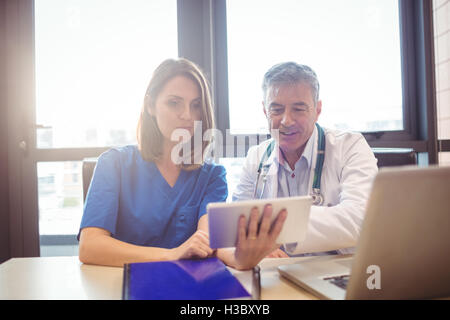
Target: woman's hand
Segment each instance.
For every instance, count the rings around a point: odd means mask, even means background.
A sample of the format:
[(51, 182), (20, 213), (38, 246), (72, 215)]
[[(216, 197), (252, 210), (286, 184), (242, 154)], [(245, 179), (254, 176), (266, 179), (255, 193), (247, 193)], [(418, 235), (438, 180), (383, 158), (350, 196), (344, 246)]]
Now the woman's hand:
[(209, 246), (209, 238), (208, 233), (202, 230), (197, 230), (191, 237), (178, 247), (173, 249), (173, 256), (174, 260), (182, 259), (199, 258), (205, 258), (213, 254), (213, 250)]
[(259, 211), (256, 207), (251, 210), (248, 229), (247, 233), (247, 228), (246, 219), (244, 215), (240, 217), (238, 225), (238, 241), (234, 255), (237, 269), (249, 269), (255, 266), (264, 258), (280, 246), (279, 244), (276, 244), (276, 240), (281, 231), (287, 216), (287, 210), (281, 210), (276, 219), (271, 226), (272, 206), (270, 205), (266, 205), (263, 211), (263, 216), (258, 230)]

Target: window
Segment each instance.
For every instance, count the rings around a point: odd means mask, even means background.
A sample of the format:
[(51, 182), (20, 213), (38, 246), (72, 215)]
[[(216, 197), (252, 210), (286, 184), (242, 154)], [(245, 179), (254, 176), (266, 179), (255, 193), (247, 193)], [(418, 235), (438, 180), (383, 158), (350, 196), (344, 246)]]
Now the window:
[[(153, 71), (164, 59), (178, 56), (177, 26), (177, 1), (159, 0), (155, 1), (141, 0), (122, 1), (118, 0), (80, 0), (76, 1), (38, 0), (34, 2), (36, 102), (36, 153), (32, 153), (37, 164), (37, 181), (39, 213), (39, 231), (41, 255), (62, 255), (64, 245), (69, 251), (65, 254), (76, 254), (74, 247), (78, 244), (76, 239), (83, 211), (81, 159), (93, 156), (92, 149), (136, 143), (136, 127), (147, 86)], [(68, 152), (67, 147), (75, 151)]]
[(81, 220), (83, 209), (82, 184), (77, 181), (81, 181), (81, 162), (40, 162), (37, 167), (38, 179), (39, 211), (39, 225), (40, 235), (64, 235), (77, 234)]
[[(274, 64), (285, 61), (293, 61), (308, 65), (316, 71), (321, 86), (320, 95), (323, 102), (323, 111), (319, 121), (324, 126), (338, 129), (364, 131), (390, 131), (403, 129), (401, 60), (398, 1), (389, 0), (347, 0), (343, 1), (327, 0), (314, 1), (304, 0), (249, 0), (245, 1), (230, 0), (226, 2), (227, 18), (229, 110), (230, 116), (230, 129), (232, 134), (251, 134), (267, 132), (267, 122), (262, 111), (262, 95), (261, 84), (264, 73)], [(255, 121), (247, 121), (250, 117)]]
[(153, 70), (164, 59), (177, 56), (177, 18), (176, 1), (161, 0), (157, 1), (139, 0), (126, 1), (114, 0), (77, 1), (39, 0), (35, 2), (35, 53), (36, 75), (36, 98), (37, 148), (91, 147), (121, 145), (136, 142), (136, 127), (145, 92)]
[(239, 182), (242, 169), (245, 159), (246, 158), (240, 157), (229, 158), (220, 158), (219, 163), (226, 168), (226, 176), (228, 188), (228, 193), (227, 202), (232, 202), (232, 196)]

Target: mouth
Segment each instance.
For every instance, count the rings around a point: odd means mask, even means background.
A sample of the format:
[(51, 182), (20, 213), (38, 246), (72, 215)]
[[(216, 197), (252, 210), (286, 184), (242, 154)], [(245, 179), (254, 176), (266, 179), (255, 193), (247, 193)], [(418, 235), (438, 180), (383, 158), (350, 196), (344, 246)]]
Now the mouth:
[(291, 137), (297, 134), (299, 132), (281, 132), (280, 130), (279, 134), (282, 136), (289, 137)]
[(191, 130), (195, 127), (191, 126), (181, 126), (176, 128), (179, 129)]

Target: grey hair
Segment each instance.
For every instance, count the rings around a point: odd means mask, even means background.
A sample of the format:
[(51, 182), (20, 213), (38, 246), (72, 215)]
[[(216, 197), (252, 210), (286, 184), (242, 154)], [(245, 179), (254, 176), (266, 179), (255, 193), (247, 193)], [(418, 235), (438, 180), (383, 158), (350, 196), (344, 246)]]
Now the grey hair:
[(266, 98), (267, 90), (271, 87), (276, 87), (280, 85), (287, 84), (292, 84), (297, 83), (303, 81), (310, 85), (315, 105), (319, 99), (319, 82), (316, 73), (308, 66), (300, 64), (293, 62), (284, 62), (275, 65), (270, 68), (265, 74), (263, 79), (262, 88), (264, 96), (264, 102)]

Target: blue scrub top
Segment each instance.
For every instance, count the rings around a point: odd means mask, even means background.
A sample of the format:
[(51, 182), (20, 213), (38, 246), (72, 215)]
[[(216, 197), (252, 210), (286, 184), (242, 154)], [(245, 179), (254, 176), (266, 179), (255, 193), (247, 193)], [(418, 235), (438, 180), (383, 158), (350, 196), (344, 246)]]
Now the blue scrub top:
[(224, 202), (227, 197), (226, 171), (223, 166), (210, 163), (204, 163), (201, 168), (191, 171), (181, 171), (175, 185), (171, 187), (166, 181), (154, 163), (143, 160), (137, 147), (133, 145), (108, 150), (99, 157), (86, 198), (80, 230), (86, 227), (98, 227), (108, 230), (114, 238), (129, 243), (139, 245), (166, 248), (173, 248), (177, 247), (187, 240), (197, 229), (197, 224), (200, 217), (206, 213), (206, 205), (211, 202)]

